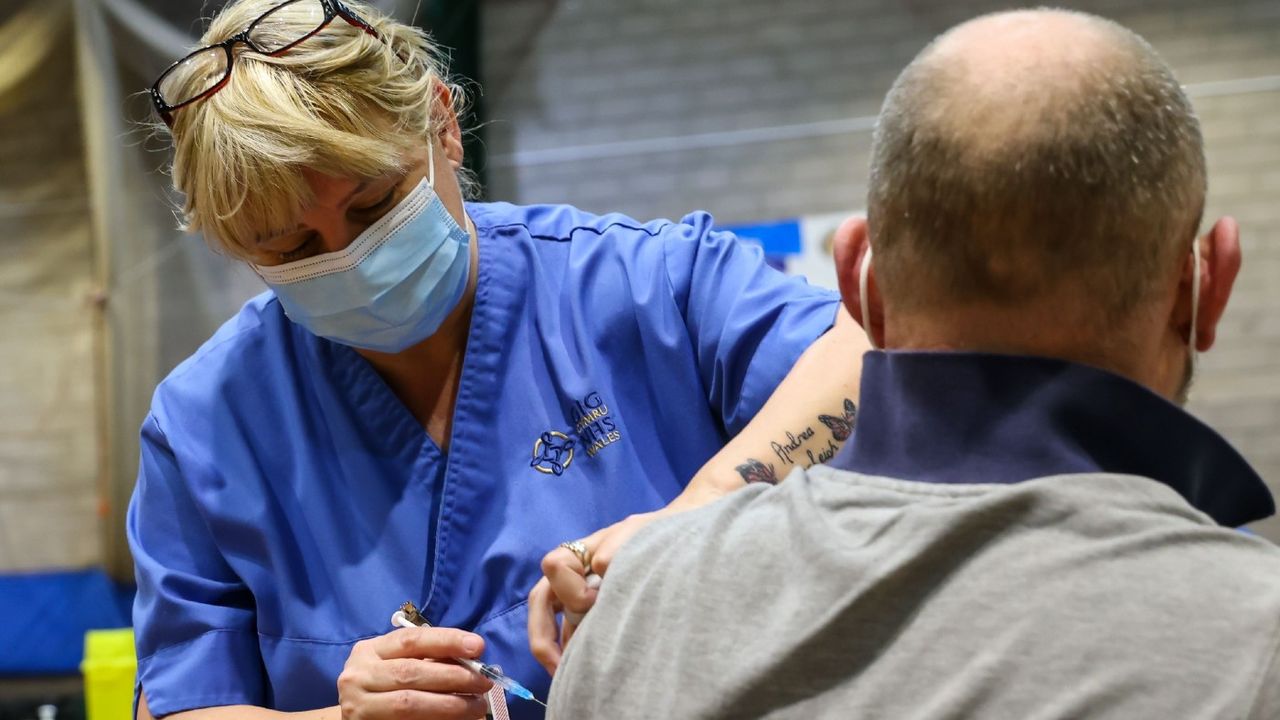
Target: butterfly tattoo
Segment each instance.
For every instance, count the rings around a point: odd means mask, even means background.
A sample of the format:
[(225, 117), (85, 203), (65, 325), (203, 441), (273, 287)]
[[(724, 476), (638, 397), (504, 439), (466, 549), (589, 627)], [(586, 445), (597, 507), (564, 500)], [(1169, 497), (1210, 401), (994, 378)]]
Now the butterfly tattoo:
[(772, 484), (777, 484), (778, 480), (773, 465), (767, 465), (758, 460), (749, 457), (746, 463), (740, 465), (735, 468), (743, 478), (745, 482), (749, 484), (761, 482)]
[(836, 441), (843, 442), (850, 437), (854, 429), (857, 408), (851, 400), (846, 398), (843, 403), (844, 412), (842, 416), (834, 416), (823, 414), (819, 415), (819, 420), (831, 430)]

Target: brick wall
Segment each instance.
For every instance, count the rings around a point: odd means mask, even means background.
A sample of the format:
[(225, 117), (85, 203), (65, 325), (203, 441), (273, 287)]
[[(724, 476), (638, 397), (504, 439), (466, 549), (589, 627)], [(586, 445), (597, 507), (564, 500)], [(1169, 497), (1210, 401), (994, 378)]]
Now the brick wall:
[[(594, 211), (618, 210), (643, 218), (678, 216), (697, 207), (712, 210), (720, 221), (736, 222), (853, 209), (864, 203), (871, 118), (897, 72), (938, 32), (976, 14), (1007, 7), (1007, 3), (967, 0), (488, 0), (484, 2), (484, 88), (492, 124), (487, 129), (491, 197), (519, 202), (569, 202)], [(1280, 120), (1280, 0), (1240, 0), (1206, 3), (1195, 0), (1095, 0), (1062, 4), (1113, 18), (1143, 34), (1165, 56), (1190, 88), (1205, 125), (1211, 173), (1209, 214), (1233, 213), (1242, 222), (1246, 262), (1214, 351), (1205, 356), (1192, 410), (1230, 437), (1280, 494)], [(1269, 521), (1259, 530), (1280, 541), (1280, 521)], [(1261, 88), (1226, 81), (1271, 77)]]

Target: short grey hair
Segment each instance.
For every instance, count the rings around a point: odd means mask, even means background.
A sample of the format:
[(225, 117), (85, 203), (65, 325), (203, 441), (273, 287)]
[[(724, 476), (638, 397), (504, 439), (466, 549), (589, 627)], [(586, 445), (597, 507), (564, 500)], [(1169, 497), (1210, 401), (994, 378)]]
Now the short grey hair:
[[(1114, 22), (1080, 13), (1053, 10), (1083, 19), (1108, 50), (1065, 77), (1043, 79), (1030, 72), (1007, 79), (1018, 86), (1012, 108), (982, 102), (984, 78), (974, 77), (963, 61), (934, 57), (943, 36), (926, 48), (899, 76), (886, 97), (874, 135), (867, 211), (879, 280), (887, 301), (908, 312), (966, 303), (991, 303), (1007, 306), (1033, 301), (1070, 281), (1089, 293), (1101, 318), (1127, 315), (1153, 296), (1188, 248), (1200, 224), (1207, 182), (1202, 137), (1193, 107), (1168, 66), (1145, 40)], [(993, 117), (1015, 118), (1007, 123), (990, 123)]]

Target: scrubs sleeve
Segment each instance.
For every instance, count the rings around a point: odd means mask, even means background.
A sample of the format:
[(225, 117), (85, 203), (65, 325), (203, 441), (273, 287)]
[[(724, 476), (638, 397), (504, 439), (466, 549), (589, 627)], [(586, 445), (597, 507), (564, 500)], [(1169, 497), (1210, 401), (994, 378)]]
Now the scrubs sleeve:
[(694, 213), (664, 232), (667, 270), (675, 298), (681, 308), (696, 352), (699, 372), (711, 406), (716, 409), (727, 432), (737, 434), (760, 409), (806, 348), (833, 325), (839, 304), (838, 294), (808, 285), (803, 278), (788, 276), (766, 263), (760, 246), (738, 240), (732, 233), (712, 231), (713, 220), (707, 213)]
[(252, 596), (222, 557), (184, 478), (168, 441), (154, 416), (148, 416), (142, 428), (140, 470), (127, 518), (127, 533), (134, 558), (138, 588), (133, 611), (138, 658), (137, 683), (146, 695), (150, 711), (157, 717), (194, 708), (239, 704), (264, 705), (264, 672), (258, 645)]

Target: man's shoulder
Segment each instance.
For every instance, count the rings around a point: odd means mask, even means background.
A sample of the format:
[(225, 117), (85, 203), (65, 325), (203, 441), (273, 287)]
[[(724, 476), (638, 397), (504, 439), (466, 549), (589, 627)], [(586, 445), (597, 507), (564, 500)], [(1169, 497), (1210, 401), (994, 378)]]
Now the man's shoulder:
[(674, 596), (692, 594), (734, 593), (737, 585), (753, 585), (776, 569), (777, 554), (786, 553), (777, 538), (788, 536), (786, 528), (790, 520), (806, 513), (795, 506), (802, 493), (795, 492), (806, 479), (804, 471), (796, 469), (783, 485), (752, 484), (708, 505), (655, 521), (640, 531), (620, 549), (609, 569), (608, 582), (617, 592), (644, 604), (643, 596), (667, 600)]
[[(1157, 480), (1136, 475), (1089, 473), (1046, 476), (1012, 484), (934, 483), (864, 475), (827, 466), (818, 466), (806, 471), (814, 506), (832, 514), (866, 517), (870, 512), (869, 497), (909, 512), (931, 504), (926, 516), (940, 528), (968, 523), (974, 516), (989, 516), (990, 522), (1006, 526), (1000, 540), (1012, 547), (1043, 544), (1059, 548), (1077, 544), (1091, 549), (1108, 544), (1116, 549), (1106, 557), (1109, 563), (1163, 564), (1209, 574), (1236, 574), (1248, 577), (1261, 590), (1271, 587), (1280, 593), (1280, 547), (1256, 535), (1220, 525), (1190, 504), (1178, 491)], [(1105, 582), (1125, 582), (1125, 575), (1107, 574)], [(1034, 553), (1023, 559), (1031, 566), (1044, 559)], [(1087, 573), (1095, 564), (1085, 563), (1076, 569)]]
[[(622, 548), (610, 572), (634, 592), (646, 587), (674, 590), (712, 579), (747, 586), (787, 569), (797, 552), (827, 556), (827, 545), (850, 543), (862, 553), (953, 553), (955, 548), (943, 541), (979, 526), (978, 535), (1000, 530), (973, 552), (999, 561), (1003, 570), (1033, 578), (1047, 572), (1079, 578), (1080, 602), (1092, 602), (1102, 595), (1145, 597), (1154, 582), (1161, 588), (1162, 605), (1171, 613), (1191, 618), (1228, 608), (1267, 627), (1280, 627), (1280, 547), (1262, 538), (1217, 525), (1167, 487), (1148, 479), (1129, 476), (1083, 476), (1054, 478), (1011, 485), (941, 485), (874, 477), (821, 466), (793, 472), (779, 486), (753, 485), (708, 506), (653, 523)], [(830, 560), (854, 565), (868, 558), (836, 555)], [(1063, 559), (1077, 555), (1094, 559), (1077, 563)], [(821, 581), (802, 571), (796, 579)]]
[[(618, 560), (625, 562), (625, 554), (651, 555), (656, 552), (666, 552), (678, 557), (690, 555), (703, 550), (718, 550), (724, 547), (722, 539), (726, 534), (731, 537), (763, 523), (771, 522), (777, 515), (776, 507), (781, 487), (762, 483), (752, 483), (746, 487), (707, 505), (655, 521), (640, 531), (619, 551)], [(803, 471), (797, 471), (793, 479), (804, 477)]]
[(1134, 563), (1158, 563), (1185, 568), (1204, 580), (1212, 576), (1240, 575), (1261, 591), (1270, 589), (1280, 601), (1280, 546), (1252, 533), (1220, 525), (1209, 516), (1195, 507), (1173, 488), (1155, 479), (1134, 475), (1093, 473), (1045, 477), (1019, 484), (1021, 492), (1039, 497), (1061, 514), (1061, 526), (1090, 541), (1111, 540), (1119, 548), (1114, 558), (1131, 558)]

